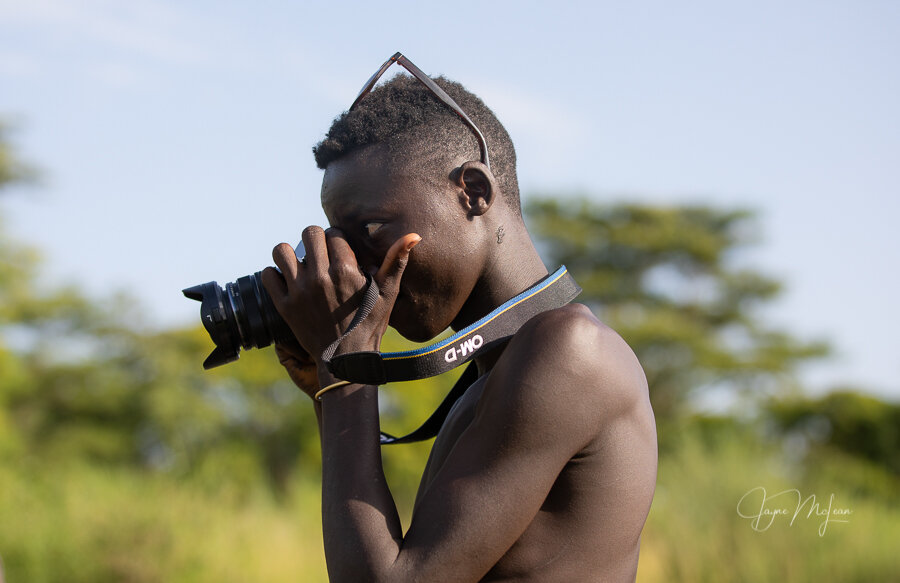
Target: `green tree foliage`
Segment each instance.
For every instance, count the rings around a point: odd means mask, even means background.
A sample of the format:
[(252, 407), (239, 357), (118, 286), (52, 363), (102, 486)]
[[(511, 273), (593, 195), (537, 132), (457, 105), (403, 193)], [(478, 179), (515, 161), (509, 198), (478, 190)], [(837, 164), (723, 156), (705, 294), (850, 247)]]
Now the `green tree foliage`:
[(766, 407), (767, 415), (779, 432), (790, 436), (804, 447), (821, 447), (832, 448), (879, 465), (900, 477), (900, 405), (886, 402), (845, 388), (816, 398), (800, 395), (795, 395), (771, 400)]
[[(129, 467), (188, 478), (210, 488), (226, 488), (246, 493), (260, 480), (282, 495), (295, 472), (317, 475), (320, 456), (314, 412), (307, 399), (290, 382), (271, 350), (246, 351), (238, 363), (205, 372), (200, 365), (212, 345), (200, 323), (182, 330), (153, 330), (143, 325), (139, 307), (127, 296), (92, 301), (75, 289), (42, 290), (38, 283), (40, 253), (5, 236), (0, 224), (0, 450), (18, 460), (29, 458), (57, 464), (73, 462)], [(432, 379), (386, 392), (384, 418), (387, 428), (401, 433), (425, 418), (447, 389), (449, 381)], [(412, 500), (428, 446), (394, 447), (385, 457), (391, 479), (406, 500)], [(0, 187), (25, 176), (8, 147), (3, 147)], [(393, 332), (385, 341), (385, 350), (399, 350), (409, 346)]]
[[(297, 392), (270, 351), (249, 352), (238, 365), (206, 373), (200, 365), (210, 343), (200, 325), (184, 330), (153, 330), (140, 326), (141, 316), (132, 299), (122, 296), (96, 301), (71, 288), (43, 290), (37, 281), (41, 261), (38, 252), (7, 237), (0, 227), (0, 453), (58, 463), (85, 462), (153, 469), (198, 479), (210, 485), (252, 483), (262, 477), (280, 492), (297, 464), (316, 464), (319, 456), (313, 410)], [(0, 189), (27, 176), (0, 132)]]
[[(211, 486), (248, 487), (264, 476), (277, 491), (282, 491), (292, 470), (300, 463), (315, 465), (319, 459), (313, 410), (287, 378), (269, 351), (249, 352), (238, 365), (206, 373), (200, 366), (210, 341), (201, 328), (155, 332), (135, 331), (110, 314), (94, 311), (91, 326), (83, 325), (65, 335), (63, 341), (39, 342), (16, 354), (22, 374), (4, 390), (5, 409), (23, 447), (43, 459), (76, 460), (147, 468), (200, 479)], [(73, 354), (61, 356), (69, 345)]]
[(744, 210), (725, 211), (701, 206), (657, 206), (626, 204), (599, 205), (586, 199), (545, 198), (534, 200), (526, 209), (532, 232), (542, 241), (542, 250), (549, 265), (566, 264), (585, 291), (579, 300), (592, 306), (604, 322), (619, 332), (635, 351), (647, 373), (654, 409), (660, 422), (676, 418), (692, 395), (711, 387), (730, 387), (748, 392), (770, 391), (787, 381), (799, 363), (827, 354), (824, 342), (804, 342), (783, 331), (766, 326), (758, 315), (758, 308), (776, 297), (780, 290), (778, 282), (754, 270), (736, 266), (735, 256), (754, 240), (753, 214)]

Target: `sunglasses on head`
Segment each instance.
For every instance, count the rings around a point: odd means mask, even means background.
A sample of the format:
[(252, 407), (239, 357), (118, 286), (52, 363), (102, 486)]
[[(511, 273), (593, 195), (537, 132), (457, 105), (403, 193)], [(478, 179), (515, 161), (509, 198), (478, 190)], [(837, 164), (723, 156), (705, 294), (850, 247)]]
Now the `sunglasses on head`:
[(429, 89), (436, 97), (454, 111), (474, 133), (478, 141), (481, 153), (481, 161), (490, 169), (488, 149), (486, 141), (482, 133), (476, 125), (450, 96), (421, 70), (398, 51), (384, 63), (366, 83), (349, 109), (353, 110), (362, 99), (371, 92), (378, 80), (393, 63), (398, 63)]

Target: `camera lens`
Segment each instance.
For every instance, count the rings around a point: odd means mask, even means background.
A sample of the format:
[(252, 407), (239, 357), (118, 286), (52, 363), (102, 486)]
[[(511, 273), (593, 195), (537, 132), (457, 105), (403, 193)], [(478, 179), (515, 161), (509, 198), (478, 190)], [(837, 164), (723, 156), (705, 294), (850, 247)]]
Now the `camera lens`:
[(261, 271), (254, 274), (238, 278), (235, 282), (227, 283), (223, 289), (214, 281), (184, 289), (183, 294), (187, 297), (201, 302), (201, 319), (216, 347), (203, 363), (205, 370), (239, 359), (240, 349), (262, 348), (274, 342), (285, 342), (294, 338), (291, 330), (279, 315), (261, 281)]

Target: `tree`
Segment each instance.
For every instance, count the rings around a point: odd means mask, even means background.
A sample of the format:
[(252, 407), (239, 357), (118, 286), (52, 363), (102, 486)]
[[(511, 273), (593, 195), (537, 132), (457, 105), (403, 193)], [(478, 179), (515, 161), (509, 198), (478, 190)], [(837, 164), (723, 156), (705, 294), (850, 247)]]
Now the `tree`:
[(22, 161), (13, 148), (11, 140), (11, 130), (9, 124), (0, 119), (0, 190), (14, 183), (26, 182), (33, 180), (37, 177), (37, 173), (36, 169)]
[[(284, 493), (291, 478), (308, 468), (310, 475), (317, 475), (320, 454), (314, 409), (288, 378), (270, 349), (245, 352), (238, 363), (206, 372), (200, 366), (212, 345), (198, 318), (195, 325), (185, 329), (154, 330), (142, 325), (141, 307), (127, 296), (93, 300), (76, 288), (46, 289), (38, 284), (41, 264), (40, 252), (6, 236), (0, 222), (0, 455), (10, 456), (14, 465), (27, 458), (54, 465), (70, 461), (130, 467), (194, 479), (204, 484), (240, 490), (267, 483), (278, 493)], [(394, 400), (386, 396), (385, 419), (389, 426), (403, 428), (424, 419), (448, 387), (435, 380), (429, 391), (409, 392)], [(35, 172), (21, 162), (9, 143), (9, 136), (0, 124), (0, 194), (6, 186), (35, 177)], [(410, 448), (397, 448), (385, 456), (397, 483), (411, 501), (417, 483)], [(393, 332), (384, 345), (395, 351), (403, 345)], [(424, 460), (426, 453), (420, 447), (412, 449)]]
[[(300, 464), (317, 462), (316, 421), (311, 408), (301, 401), (272, 354), (248, 353), (239, 365), (208, 373), (199, 366), (210, 344), (199, 322), (189, 329), (154, 331), (141, 326), (141, 310), (131, 298), (124, 296), (94, 300), (75, 288), (44, 289), (38, 285), (40, 253), (8, 237), (0, 224), (0, 454), (58, 464), (68, 461), (121, 465), (200, 477), (210, 483), (252, 483), (267, 479), (278, 490), (283, 490), (292, 471)], [(34, 177), (35, 173), (17, 159), (4, 127), (0, 124), (0, 193), (9, 185)]]
[(658, 422), (675, 419), (692, 396), (712, 387), (725, 387), (744, 392), (772, 391), (789, 381), (798, 364), (828, 353), (825, 342), (806, 342), (771, 327), (758, 316), (758, 308), (775, 299), (782, 288), (778, 282), (754, 270), (738, 266), (734, 256), (755, 239), (754, 214), (745, 210), (722, 210), (700, 206), (655, 206), (632, 204), (598, 204), (583, 198), (564, 200), (546, 197), (534, 200), (526, 209), (532, 231), (539, 239), (548, 264), (565, 264), (585, 290), (579, 300), (592, 306), (604, 322), (620, 333), (636, 352), (646, 372)]
[(896, 476), (900, 476), (900, 404), (883, 401), (852, 388), (845, 387), (820, 397), (790, 395), (773, 399), (766, 404), (766, 412), (772, 428), (779, 432), (793, 437), (807, 446), (826, 446), (866, 460), (885, 468)]

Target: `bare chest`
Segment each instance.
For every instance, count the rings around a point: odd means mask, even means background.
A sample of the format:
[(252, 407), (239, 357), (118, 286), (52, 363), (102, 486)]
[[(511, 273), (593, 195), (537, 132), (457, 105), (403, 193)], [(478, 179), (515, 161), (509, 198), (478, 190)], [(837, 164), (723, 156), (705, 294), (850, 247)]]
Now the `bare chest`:
[[(594, 456), (579, 454), (565, 465), (539, 511), (527, 529), (487, 575), (484, 580), (522, 581), (529, 580), (554, 581), (576, 581), (592, 570), (592, 560), (596, 558), (596, 548), (604, 542), (597, 537), (604, 532), (595, 521), (598, 501), (603, 499), (602, 493), (593, 487), (600, 469)], [(420, 495), (427, 490), (460, 438), (476, 417), (478, 403), (483, 393), (487, 377), (482, 377), (471, 386), (451, 411), (434, 443), (420, 486)]]
[(420, 486), (420, 493), (425, 491), (444, 462), (461, 435), (472, 422), (475, 416), (477, 403), (483, 391), (487, 379), (487, 375), (479, 378), (464, 394), (456, 403), (441, 427), (433, 445)]

